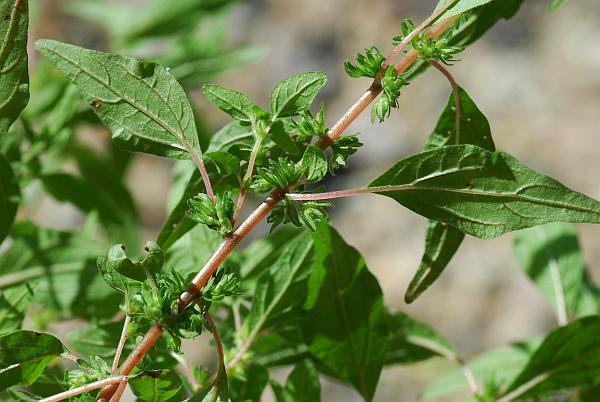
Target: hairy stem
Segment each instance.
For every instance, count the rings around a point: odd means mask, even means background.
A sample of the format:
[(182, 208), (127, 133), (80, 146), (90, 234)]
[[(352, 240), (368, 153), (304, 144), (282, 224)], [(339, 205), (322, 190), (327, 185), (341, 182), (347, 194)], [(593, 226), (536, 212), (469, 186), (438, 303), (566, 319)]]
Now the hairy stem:
[(460, 144), (460, 122), (462, 113), (461, 109), (461, 105), (459, 89), (457, 84), (454, 78), (450, 72), (443, 66), (439, 63), (433, 60), (428, 63), (439, 71), (446, 77), (450, 84), (452, 89), (454, 99), (455, 107), (455, 140), (457, 145)]
[[(266, 198), (236, 229), (222, 241), (213, 254), (194, 278), (187, 289), (179, 298), (179, 312), (183, 310), (197, 295), (231, 252), (271, 211), (283, 198), (286, 194), (285, 190), (275, 188)], [(342, 134), (349, 125), (357, 118), (382, 90), (380, 85), (374, 83), (350, 108), (333, 126), (326, 136), (317, 144), (321, 149), (325, 149)], [(120, 373), (127, 376), (131, 371), (159, 338), (164, 330), (157, 322), (153, 327), (151, 327), (136, 348), (128, 357), (120, 368)], [(412, 51), (402, 58), (396, 68), (400, 73), (416, 61), (419, 53)], [(433, 27), (430, 33), (431, 36), (440, 36), (454, 20), (449, 19)], [(114, 385), (106, 388), (101, 392), (100, 397), (109, 399), (118, 388)]]
[(401, 191), (414, 186), (407, 184), (397, 185), (381, 186), (365, 188), (360, 188), (319, 193), (308, 193), (310, 194), (292, 193), (286, 194), (287, 198), (294, 201), (313, 201), (334, 199), (352, 196), (362, 194), (387, 192), (396, 191)]
[(124, 375), (119, 375), (121, 376), (112, 377), (87, 384), (80, 387), (69, 390), (40, 400), (40, 402), (55, 402), (71, 398), (75, 396), (95, 390), (112, 384), (116, 384), (127, 381), (128, 377)]
[(207, 171), (201, 158), (192, 150), (188, 148), (188, 153), (189, 153), (193, 161), (196, 165), (201, 175), (207, 194), (214, 204), (215, 199), (214, 194), (209, 176)]

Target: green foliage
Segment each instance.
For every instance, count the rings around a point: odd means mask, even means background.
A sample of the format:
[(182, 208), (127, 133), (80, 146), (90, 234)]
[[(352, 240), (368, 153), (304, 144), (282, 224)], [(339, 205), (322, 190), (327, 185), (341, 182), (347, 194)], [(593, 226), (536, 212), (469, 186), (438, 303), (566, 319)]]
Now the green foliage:
[[(452, 225), (464, 232), (483, 239), (490, 239), (510, 231), (556, 221), (600, 223), (600, 203), (582, 194), (570, 190), (555, 180), (536, 172), (505, 153), (491, 152), (479, 147), (470, 145), (452, 145), (406, 157), (368, 185), (383, 188), (390, 185), (391, 190), (381, 194), (394, 199), (408, 208), (426, 217)], [(486, 203), (486, 208), (481, 208), (482, 201)]]
[(54, 336), (47, 334), (24, 330), (19, 330), (0, 336), (0, 390), (4, 390), (9, 387), (16, 385), (29, 385), (35, 381), (42, 373), (45, 367), (64, 352), (64, 348), (61, 342)]
[[(361, 255), (328, 224), (324, 192), (327, 175), (348, 167), (349, 159), (362, 145), (357, 136), (338, 136), (373, 99), (363, 97), (328, 133), (323, 102), (315, 115), (313, 103), (328, 78), (321, 72), (301, 73), (281, 80), (270, 93), (268, 111), (260, 109), (247, 95), (205, 81), (257, 57), (261, 50), (252, 46), (229, 47), (224, 9), (232, 0), (148, 0), (139, 7), (85, 0), (68, 2), (67, 11), (104, 28), (110, 52), (103, 53), (49, 40), (38, 41), (36, 48), (51, 63), (37, 62), (30, 81), (36, 96), (22, 114), (29, 95), (27, 1), (5, 0), (0, 3), (4, 23), (0, 29), (0, 169), (0, 399), (32, 401), (109, 377), (116, 345), (123, 343), (123, 355), (131, 353), (151, 327), (165, 332), (150, 348), (127, 379), (138, 401), (259, 401), (270, 384), (277, 402), (320, 401), (320, 375), (328, 376), (355, 388), (365, 401), (372, 401), (383, 366), (414, 363), (439, 357), (461, 367), (431, 384), (421, 396), (425, 399), (464, 391), (463, 397), (479, 401), (563, 398), (592, 401), (597, 394), (600, 291), (586, 273), (574, 228), (561, 222), (600, 222), (600, 204), (529, 168), (506, 153), (496, 151), (488, 121), (464, 89), (456, 86), (422, 152), (403, 159), (364, 189), (342, 192), (346, 194), (374, 191), (389, 196), (429, 220), (424, 255), (404, 299), (412, 302), (439, 277), (467, 234), (486, 239), (523, 228), (515, 237), (515, 251), (526, 272), (557, 313), (561, 327), (538, 339), (491, 350), (467, 363), (438, 332), (401, 311), (389, 313), (380, 286)], [(393, 65), (380, 69), (386, 57), (374, 46), (343, 64), (348, 76), (373, 78), (371, 90), (382, 89), (371, 115), (382, 123), (398, 105), (400, 90), (433, 61), (450, 65), (456, 55), (500, 20), (512, 17), (524, 0), (451, 0), (451, 8), (438, 20), (461, 15), (439, 38), (420, 32), (409, 44), (419, 55), (403, 74), (395, 74)], [(173, 184), (168, 197), (167, 218), (154, 241), (148, 241), (139, 256), (141, 228), (134, 199), (125, 185), (128, 167), (135, 157), (124, 151), (148, 153), (176, 159)], [(70, 231), (41, 227), (26, 220), (34, 215), (42, 195), (70, 204), (86, 217), (80, 226)], [(180, 353), (182, 340), (197, 337), (207, 328), (221, 351), (216, 372), (199, 369), (173, 353)], [(184, 91), (200, 87), (208, 100), (233, 120), (211, 136)], [(53, 329), (65, 319), (78, 324), (67, 336), (69, 351), (54, 336), (21, 328)], [(265, 236), (246, 236), (267, 214), (272, 231), (284, 222), (293, 224)], [(113, 133), (109, 143), (80, 137), (81, 128), (94, 133), (102, 122)], [(292, 369), (283, 386), (269, 377), (271, 367)], [(243, 201), (255, 203), (269, 191), (270, 195), (244, 220)], [(415, 29), (411, 21), (404, 21), (396, 45)], [(81, 402), (96, 400), (98, 389), (70, 399)], [(159, 63), (120, 56), (114, 52), (142, 55)], [(60, 355), (78, 364), (50, 364)], [(143, 185), (156, 186), (151, 175)], [(208, 195), (208, 176), (215, 198)], [(564, 1), (552, 1), (552, 10)], [(80, 102), (78, 92), (92, 109)], [(125, 324), (114, 319), (126, 315)]]
[(271, 120), (273, 121), (279, 118), (294, 116), (298, 115), (309, 108), (319, 91), (325, 84), (327, 79), (325, 74), (321, 72), (308, 72), (292, 76), (279, 82), (274, 88), (270, 96)]
[(150, 402), (162, 402), (172, 400), (179, 392), (182, 387), (182, 382), (178, 374), (166, 368), (161, 370), (147, 371), (142, 372), (131, 378), (128, 382), (139, 401)]
[(35, 43), (37, 50), (60, 69), (75, 86), (100, 119), (112, 132), (115, 143), (129, 151), (148, 152), (163, 156), (180, 157), (182, 153), (188, 153), (192, 159), (201, 159), (201, 151), (191, 106), (183, 89), (167, 69), (155, 63), (85, 49), (75, 46), (49, 40), (41, 40)]
[(372, 47), (364, 50), (364, 54), (359, 53), (355, 56), (356, 60), (356, 65), (347, 60), (344, 63), (344, 68), (347, 74), (352, 78), (367, 77), (374, 78), (381, 69), (381, 65), (385, 59), (378, 48)]
[(222, 237), (226, 236), (232, 231), (233, 227), (232, 220), (234, 212), (234, 203), (229, 192), (226, 192), (222, 195), (216, 195), (214, 202), (205, 194), (201, 193), (188, 201), (190, 209), (187, 213), (188, 217), (195, 221), (206, 225), (210, 228), (217, 231)]
[(383, 95), (377, 100), (372, 109), (371, 120), (373, 123), (377, 118), (381, 124), (391, 113), (391, 108), (398, 108), (398, 98), (400, 95), (400, 90), (406, 83), (402, 76), (393, 72), (393, 66), (389, 66), (381, 80), (381, 85), (383, 89)]
[(330, 174), (333, 175), (335, 170), (348, 167), (348, 160), (350, 156), (357, 152), (358, 149), (363, 145), (355, 134), (352, 136), (341, 136), (332, 143), (331, 146), (332, 155), (328, 163)]
[(509, 393), (529, 382), (528, 386), (519, 393), (519, 397), (525, 397), (537, 395), (543, 392), (554, 390), (563, 389), (596, 382), (599, 374), (595, 368), (598, 364), (600, 357), (596, 335), (600, 325), (600, 319), (596, 316), (579, 319), (553, 331), (545, 337), (542, 343), (533, 354), (525, 367), (509, 386), (505, 393)]
[[(492, 138), (489, 124), (486, 118), (463, 88), (458, 87), (459, 113), (457, 115), (456, 102), (453, 93), (450, 94), (448, 102), (439, 119), (433, 131), (428, 138), (424, 147), (424, 151), (431, 150), (455, 143), (476, 145), (491, 151), (496, 149)], [(457, 229), (446, 224), (429, 220), (425, 242), (425, 248), (421, 262), (405, 294), (405, 301), (410, 304), (417, 298), (430, 286), (436, 281), (458, 249), (464, 238), (464, 233)]]
[(383, 301), (383, 295), (375, 277), (369, 272), (363, 258), (357, 250), (345, 243), (344, 239), (332, 228), (324, 223), (314, 235), (315, 261), (308, 283), (307, 297), (303, 307), (307, 310), (307, 318), (302, 328), (309, 352), (317, 362), (317, 366), (321, 372), (352, 384), (365, 400), (372, 400), (380, 373), (385, 361), (389, 344), (388, 327)]
[(561, 323), (566, 323), (567, 319), (576, 316), (580, 300), (583, 283), (584, 267), (575, 229), (570, 224), (553, 223), (520, 231), (515, 234), (514, 243), (516, 255), (523, 268), (532, 281), (536, 284), (547, 299), (558, 316)]
[(0, 3), (0, 14), (3, 20), (0, 29), (0, 100), (0, 140), (5, 141), (8, 130), (24, 108), (29, 100), (29, 83), (27, 49), (28, 21), (28, 0), (5, 0)]
[(566, 0), (552, 0), (549, 6), (549, 8), (552, 12), (553, 11), (559, 8), (565, 1)]
[(0, 216), (0, 242), (1, 244), (8, 233), (13, 222), (17, 211), (20, 194), (19, 187), (11, 167), (7, 160), (0, 154), (0, 208), (3, 212)]

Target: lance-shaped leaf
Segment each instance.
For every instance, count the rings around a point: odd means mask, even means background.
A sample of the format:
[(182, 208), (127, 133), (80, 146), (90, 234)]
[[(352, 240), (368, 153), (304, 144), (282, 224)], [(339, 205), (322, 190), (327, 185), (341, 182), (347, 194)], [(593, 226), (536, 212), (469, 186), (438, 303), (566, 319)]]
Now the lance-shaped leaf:
[(598, 334), (600, 330), (600, 317), (593, 316), (579, 319), (555, 330), (545, 337), (542, 343), (531, 357), (527, 365), (506, 390), (506, 395), (513, 395), (520, 399), (537, 395), (544, 392), (595, 383), (600, 379), (600, 349), (598, 339)]
[(327, 78), (325, 74), (321, 72), (306, 72), (286, 78), (277, 84), (273, 90), (270, 98), (271, 118), (273, 121), (278, 118), (294, 116), (309, 108), (320, 89), (325, 85)]
[(515, 234), (514, 243), (516, 256), (524, 270), (548, 300), (558, 317), (558, 321), (562, 325), (566, 324), (568, 319), (576, 314), (581, 293), (583, 281), (584, 267), (575, 229), (572, 225), (561, 223), (553, 223), (542, 226), (538, 226), (520, 231)]
[(600, 223), (600, 202), (567, 188), (560, 183), (529, 168), (508, 154), (488, 151), (480, 147), (469, 145), (455, 145), (417, 154), (403, 159), (371, 183), (369, 187), (375, 187), (384, 195), (394, 199), (408, 208), (428, 218), (449, 224), (464, 232), (483, 239), (490, 239), (511, 231), (555, 221)]
[[(491, 151), (495, 150), (488, 121), (464, 89), (459, 87), (459, 109), (457, 114), (455, 96), (451, 92), (447, 105), (441, 115), (434, 130), (428, 138), (424, 148), (425, 151), (452, 144), (469, 144), (476, 145)], [(428, 223), (424, 253), (420, 264), (415, 275), (411, 281), (405, 295), (405, 301), (410, 304), (423, 293), (442, 273), (464, 239), (464, 233), (449, 225), (434, 221)], [(459, 124), (457, 125), (457, 116), (459, 116)]]
[(386, 364), (405, 364), (417, 362), (435, 356), (441, 356), (451, 360), (457, 360), (456, 353), (450, 343), (429, 326), (418, 321), (403, 312), (397, 312), (388, 316), (388, 323), (390, 331), (390, 341), (389, 348), (386, 358)]
[(28, 0), (5, 0), (0, 3), (0, 15), (2, 19), (0, 26), (0, 140), (4, 137), (9, 128), (29, 101), (29, 83), (27, 49), (28, 13)]
[(336, 231), (327, 225), (322, 225), (314, 235), (315, 251), (315, 262), (308, 284), (308, 294), (305, 304), (307, 311), (307, 318), (302, 328), (309, 351), (317, 362), (318, 369), (325, 374), (352, 384), (366, 401), (372, 400), (381, 370), (385, 362), (389, 340), (388, 327), (382, 292), (376, 279), (368, 270), (363, 258), (356, 249), (348, 245)]
[(444, 19), (461, 14), (474, 8), (479, 7), (486, 4), (491, 2), (493, 0), (442, 0), (437, 4), (436, 10), (437, 10), (449, 3), (456, 3), (447, 10), (440, 19)]
[(12, 225), (17, 211), (20, 194), (19, 188), (11, 167), (7, 160), (0, 153), (0, 211), (3, 211), (0, 214), (0, 244), (2, 242), (8, 233)]
[(20, 330), (0, 337), (0, 391), (15, 385), (22, 385), (27, 386), (34, 382), (36, 378), (41, 375), (45, 367), (57, 357), (61, 355), (65, 350), (60, 340), (51, 335), (24, 330)]
[(113, 54), (108, 54), (50, 40), (40, 40), (35, 43), (38, 51), (61, 70), (74, 84), (102, 121), (113, 132), (113, 137), (118, 145), (130, 151), (148, 152), (164, 156), (187, 152), (196, 163), (201, 160), (201, 152), (192, 109), (184, 90), (166, 68), (158, 64)]

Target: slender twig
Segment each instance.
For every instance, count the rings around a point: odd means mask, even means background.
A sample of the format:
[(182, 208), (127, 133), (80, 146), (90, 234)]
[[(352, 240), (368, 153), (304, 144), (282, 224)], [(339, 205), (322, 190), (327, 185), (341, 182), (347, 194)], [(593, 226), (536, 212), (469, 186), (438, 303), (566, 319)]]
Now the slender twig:
[(390, 64), (392, 64), (393, 59), (418, 35), (432, 24), (450, 8), (459, 0), (450, 0), (436, 12), (433, 13), (415, 29), (405, 37), (403, 39), (392, 51), (386, 59), (381, 66), (381, 70), (384, 72)]
[(209, 176), (205, 166), (201, 158), (197, 156), (194, 150), (186, 148), (192, 159), (196, 165), (200, 173), (205, 187), (206, 193), (209, 197), (214, 204), (215, 199), (214, 194)]
[(119, 375), (121, 376), (112, 377), (94, 382), (69, 390), (63, 392), (40, 400), (40, 402), (55, 402), (67, 399), (85, 393), (107, 386), (127, 381), (128, 376), (123, 375)]
[(194, 376), (192, 371), (189, 366), (187, 361), (180, 355), (174, 352), (169, 353), (174, 359), (178, 361), (182, 369), (183, 373), (189, 382), (192, 387), (194, 393), (198, 392), (200, 386)]
[(443, 66), (439, 63), (432, 60), (428, 63), (439, 71), (446, 77), (450, 84), (452, 89), (454, 99), (455, 107), (455, 143), (460, 145), (460, 122), (462, 113), (461, 106), (461, 102), (460, 97), (459, 88), (454, 78), (450, 72)]
[(234, 324), (236, 332), (238, 332), (241, 328), (242, 324), (241, 322), (241, 318), (239, 309), (239, 305), (237, 302), (233, 302), (235, 303), (232, 303), (232, 312)]
[(466, 362), (460, 357), (456, 356), (454, 360), (460, 365), (461, 369), (469, 387), (470, 391), (473, 395), (477, 395), (481, 393), (479, 386), (475, 377), (472, 371)]
[(218, 392), (219, 392), (220, 382), (224, 375), (226, 375), (226, 371), (224, 359), (224, 354), (221, 340), (216, 326), (209, 312), (205, 312), (205, 317), (210, 327), (211, 332), (216, 346), (217, 351), (218, 363), (218, 368), (211, 382), (213, 387), (212, 394), (212, 400), (214, 400)]
[(244, 181), (242, 179), (238, 174), (237, 176), (238, 180), (240, 189), (240, 193), (237, 199), (234, 213), (232, 217), (232, 226), (235, 227), (235, 225), (240, 215), (247, 191), (245, 187)]
[(119, 364), (121, 357), (127, 338), (127, 330), (131, 319), (129, 315), (126, 315), (125, 317), (120, 339), (118, 343), (113, 362), (111, 370), (111, 374), (113, 375), (117, 374)]
[(529, 381), (496, 401), (497, 402), (510, 402), (515, 400), (528, 391), (549, 377), (551, 373), (547, 372), (539, 375), (535, 377)]
[[(181, 312), (197, 295), (231, 252), (271, 211), (285, 196), (285, 191), (281, 189), (274, 189), (266, 198), (236, 229), (222, 241), (213, 254), (194, 278), (187, 289), (180, 297), (178, 303)], [(331, 128), (328, 133), (318, 144), (321, 149), (325, 149), (342, 134), (347, 127), (353, 122), (376, 97), (381, 91), (381, 86), (372, 85)], [(120, 368), (120, 373), (125, 375), (129, 374), (141, 359), (159, 338), (164, 330), (157, 322), (148, 331), (142, 340), (131, 354), (127, 358)], [(407, 68), (416, 61), (419, 53), (412, 51), (405, 55), (399, 62), (396, 68), (400, 72)], [(447, 29), (452, 22), (451, 18), (431, 28), (430, 36), (439, 36)], [(100, 397), (110, 398), (118, 388), (113, 385), (106, 388), (101, 392)]]

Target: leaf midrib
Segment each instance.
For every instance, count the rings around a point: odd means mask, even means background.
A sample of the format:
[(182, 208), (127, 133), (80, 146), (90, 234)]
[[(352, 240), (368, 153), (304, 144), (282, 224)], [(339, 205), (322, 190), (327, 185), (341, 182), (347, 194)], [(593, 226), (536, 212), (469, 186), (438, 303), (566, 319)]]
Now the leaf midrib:
[[(184, 134), (182, 130), (181, 136), (171, 127), (167, 125), (150, 111), (143, 108), (136, 102), (130, 99), (125, 95), (119, 93), (97, 76), (79, 64), (48, 47), (44, 48), (66, 62), (74, 66), (102, 85), (109, 91), (145, 115), (168, 132), (180, 142), (188, 153), (193, 154), (193, 149), (183, 136)], [(148, 83), (135, 77), (126, 67), (121, 65), (128, 74), (133, 76), (140, 82), (144, 82), (147, 87), (152, 88)], [(172, 116), (178, 121), (168, 102), (165, 102)], [(165, 100), (154, 90), (152, 91), (164, 102)], [(148, 138), (138, 134), (138, 136), (148, 139)], [(150, 139), (156, 141), (155, 137)], [(114, 103), (116, 102), (111, 102), (105, 101), (108, 103)]]

